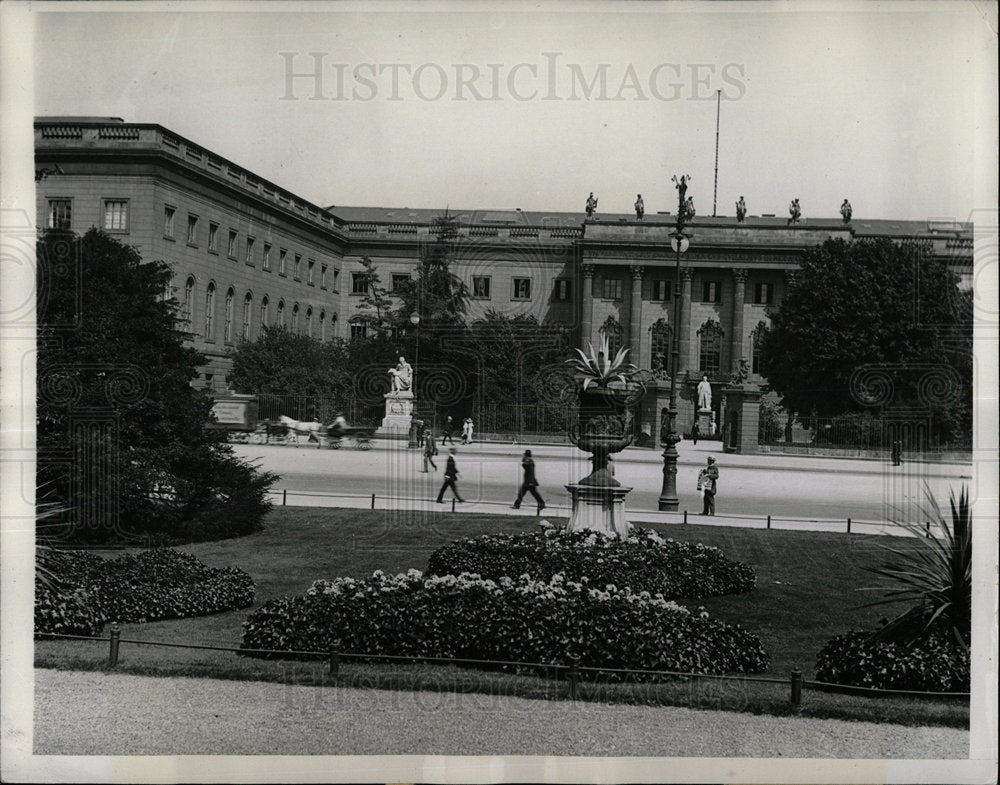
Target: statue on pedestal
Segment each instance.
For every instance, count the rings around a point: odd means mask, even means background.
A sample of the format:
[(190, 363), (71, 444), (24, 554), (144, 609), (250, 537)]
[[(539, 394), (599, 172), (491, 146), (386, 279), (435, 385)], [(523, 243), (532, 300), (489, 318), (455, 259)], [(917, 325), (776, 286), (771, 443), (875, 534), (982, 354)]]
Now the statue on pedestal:
[(644, 203), (641, 194), (637, 194), (637, 198), (634, 204), (635, 211), (637, 220), (642, 220), (644, 216)]
[(743, 196), (741, 195), (738, 202), (736, 204), (736, 215), (738, 223), (743, 223), (745, 219), (747, 210), (745, 201)]
[(790, 216), (788, 224), (797, 223), (799, 222), (801, 215), (801, 210), (798, 198), (794, 198), (789, 206), (789, 212)]
[(594, 197), (593, 191), (592, 193), (591, 191), (586, 201), (585, 209), (587, 218), (592, 218), (596, 212), (598, 203), (598, 199)]
[(702, 381), (697, 385), (697, 397), (699, 410), (711, 410), (712, 392), (711, 385), (707, 378), (707, 375), (703, 375)]
[(389, 369), (388, 373), (392, 378), (393, 392), (409, 391), (412, 386), (412, 367), (406, 362), (404, 357), (400, 356), (399, 361), (395, 368)]
[(749, 377), (749, 363), (744, 359), (740, 359), (737, 370), (731, 375), (730, 383), (733, 385), (742, 385)]
[(853, 211), (852, 207), (849, 201), (845, 198), (840, 208), (840, 210), (844, 223), (850, 223), (852, 217)]

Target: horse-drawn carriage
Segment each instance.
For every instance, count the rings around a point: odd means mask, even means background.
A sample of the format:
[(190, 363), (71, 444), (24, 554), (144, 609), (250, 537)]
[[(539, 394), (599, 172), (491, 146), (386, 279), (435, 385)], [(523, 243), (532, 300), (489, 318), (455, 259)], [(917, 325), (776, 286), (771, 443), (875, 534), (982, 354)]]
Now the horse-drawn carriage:
[(260, 420), (251, 429), (237, 430), (230, 428), (228, 432), (228, 440), (235, 443), (292, 445), (297, 446), (315, 444), (317, 448), (339, 449), (346, 445), (362, 450), (370, 449), (374, 439), (374, 428), (361, 426), (357, 427), (328, 425), (317, 422), (307, 422), (297, 421), (283, 415), (277, 420)]

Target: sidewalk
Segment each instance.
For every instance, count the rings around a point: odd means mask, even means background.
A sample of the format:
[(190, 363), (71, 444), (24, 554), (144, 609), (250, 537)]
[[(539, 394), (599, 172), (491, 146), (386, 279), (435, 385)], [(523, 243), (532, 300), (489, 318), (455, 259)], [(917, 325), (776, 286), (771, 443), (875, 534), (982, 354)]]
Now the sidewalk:
[[(921, 465), (921, 476), (936, 476), (960, 479), (971, 479), (974, 467), (972, 463), (918, 460), (910, 461), (904, 460), (901, 467), (893, 467), (888, 457), (883, 460), (863, 458), (845, 458), (837, 456), (781, 455), (770, 453), (748, 454), (725, 453), (719, 441), (701, 441), (697, 444), (685, 439), (678, 444), (678, 462), (682, 465), (704, 465), (709, 454), (715, 456), (720, 465), (786, 471), (818, 471), (863, 474), (881, 474), (894, 469), (902, 474), (908, 465)], [(455, 446), (459, 453), (520, 456), (525, 449), (530, 449), (535, 457), (559, 457), (571, 455), (576, 458), (587, 457), (576, 446), (570, 445), (536, 444), (519, 442), (475, 441), (469, 445), (463, 445), (456, 440)], [(662, 447), (655, 450), (648, 448), (630, 447), (612, 457), (618, 463), (641, 463), (662, 465)], [(384, 441), (375, 443), (374, 449), (418, 449), (405, 447), (405, 443), (389, 443)], [(439, 440), (439, 449), (451, 448), (451, 443), (442, 447)]]

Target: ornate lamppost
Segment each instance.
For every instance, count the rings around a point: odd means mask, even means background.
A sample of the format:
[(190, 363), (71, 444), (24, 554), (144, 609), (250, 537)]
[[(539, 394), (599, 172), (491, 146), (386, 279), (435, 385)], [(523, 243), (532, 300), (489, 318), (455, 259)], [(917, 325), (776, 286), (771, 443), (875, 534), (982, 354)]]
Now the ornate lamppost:
[[(412, 376), (411, 389), (414, 395), (414, 399), (413, 403), (415, 411), (417, 401), (416, 394), (416, 382), (419, 366), (419, 347), (420, 333), (419, 328), (421, 317), (419, 313), (415, 310), (410, 315), (409, 320), (416, 330), (414, 354), (414, 363)], [(411, 419), (410, 433), (407, 446), (414, 449), (418, 443), (418, 435)]]
[(676, 478), (678, 454), (675, 446), (682, 439), (676, 428), (677, 407), (676, 400), (676, 379), (679, 363), (680, 306), (679, 299), (681, 276), (681, 254), (687, 250), (690, 241), (683, 231), (688, 215), (688, 206), (686, 202), (687, 181), (691, 178), (685, 174), (679, 179), (675, 176), (673, 180), (678, 191), (678, 208), (676, 229), (671, 238), (671, 247), (675, 254), (675, 282), (672, 345), (671, 353), (672, 365), (670, 372), (670, 390), (666, 421), (661, 424), (660, 440), (663, 447), (663, 479), (661, 493), (658, 499), (658, 510), (663, 511), (677, 511), (679, 507)]

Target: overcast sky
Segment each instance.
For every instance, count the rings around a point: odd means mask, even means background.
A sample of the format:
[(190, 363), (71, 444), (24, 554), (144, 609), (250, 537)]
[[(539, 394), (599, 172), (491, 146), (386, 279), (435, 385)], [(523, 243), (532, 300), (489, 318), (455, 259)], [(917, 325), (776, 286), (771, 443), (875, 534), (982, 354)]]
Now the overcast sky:
[(331, 4), (281, 6), (277, 13), (192, 3), (183, 12), (125, 4), (109, 12), (56, 3), (35, 13), (35, 105), (37, 115), (115, 115), (134, 122), (160, 123), (318, 204), (582, 211), (585, 196), (593, 190), (603, 212), (627, 212), (641, 191), (648, 213), (677, 207), (670, 176), (687, 172), (699, 215), (712, 214), (717, 95), (722, 90), (717, 213), (733, 216), (733, 200), (744, 194), (751, 214), (786, 213), (790, 198), (799, 197), (805, 217), (835, 217), (842, 199), (850, 197), (857, 217), (966, 219), (974, 209), (991, 207), (996, 193), (996, 6), (965, 3), (677, 4), (506, 6), (496, 11), (487, 4), (437, 4), (415, 13), (414, 6)]

